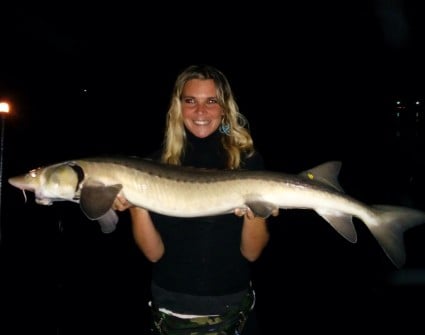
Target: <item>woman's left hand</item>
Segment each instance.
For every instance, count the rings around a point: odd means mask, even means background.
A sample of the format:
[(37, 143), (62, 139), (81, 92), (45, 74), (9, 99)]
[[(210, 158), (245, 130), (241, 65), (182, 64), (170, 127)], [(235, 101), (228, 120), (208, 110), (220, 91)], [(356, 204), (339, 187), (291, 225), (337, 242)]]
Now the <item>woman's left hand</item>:
[[(256, 217), (253, 211), (249, 208), (237, 208), (234, 210), (234, 214), (240, 217), (245, 216), (246, 214), (247, 218), (252, 219)], [(273, 210), (271, 214), (272, 216), (276, 216), (279, 215), (279, 208), (277, 208)]]

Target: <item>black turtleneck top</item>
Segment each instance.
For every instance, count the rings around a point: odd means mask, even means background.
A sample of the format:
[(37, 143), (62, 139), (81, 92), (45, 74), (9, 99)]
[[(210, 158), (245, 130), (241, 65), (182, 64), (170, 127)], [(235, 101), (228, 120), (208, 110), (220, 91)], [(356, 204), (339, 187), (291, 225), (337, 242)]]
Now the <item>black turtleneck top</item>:
[[(153, 298), (155, 302), (155, 292), (168, 293), (175, 292), (179, 298), (173, 299), (158, 297), (164, 307), (180, 313), (214, 313), (209, 307), (208, 303), (203, 303), (202, 297), (220, 296), (229, 295), (246, 290), (250, 284), (250, 263), (242, 255), (240, 249), (241, 232), (243, 219), (233, 214), (206, 217), (186, 218), (170, 217), (151, 212), (152, 221), (161, 235), (165, 248), (165, 252), (163, 256), (158, 262), (154, 263), (152, 276), (153, 286), (161, 290), (153, 290)], [(224, 136), (218, 131), (206, 138), (197, 138), (188, 132), (188, 141), (185, 155), (181, 165), (205, 168), (226, 169), (226, 155), (219, 137)], [(243, 169), (263, 169), (263, 158), (256, 153), (248, 158), (243, 158)], [(191, 299), (185, 301), (184, 296), (199, 297), (195, 302)]]

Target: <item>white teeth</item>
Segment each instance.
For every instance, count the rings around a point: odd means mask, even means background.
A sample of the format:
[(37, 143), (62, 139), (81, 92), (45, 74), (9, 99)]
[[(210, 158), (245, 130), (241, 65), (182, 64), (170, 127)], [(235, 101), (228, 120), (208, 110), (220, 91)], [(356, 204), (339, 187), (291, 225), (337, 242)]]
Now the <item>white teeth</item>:
[(209, 121), (205, 120), (194, 120), (193, 122), (198, 125), (205, 125), (209, 123)]

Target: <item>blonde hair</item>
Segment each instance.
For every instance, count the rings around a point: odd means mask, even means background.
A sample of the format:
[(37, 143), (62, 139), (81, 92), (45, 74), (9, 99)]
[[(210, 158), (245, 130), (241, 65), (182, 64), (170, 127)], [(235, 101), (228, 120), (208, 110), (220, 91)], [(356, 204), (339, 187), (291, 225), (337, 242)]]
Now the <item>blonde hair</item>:
[(187, 68), (177, 77), (172, 94), (171, 100), (166, 119), (166, 126), (164, 138), (164, 148), (161, 160), (165, 163), (176, 165), (181, 165), (181, 159), (184, 154), (185, 147), (187, 139), (182, 115), (181, 102), (181, 97), (184, 86), (187, 82), (193, 79), (198, 79), (205, 80), (212, 79), (216, 87), (218, 103), (223, 108), (223, 123), (230, 126), (229, 130), (229, 134), (224, 134), (221, 137), (222, 144), (227, 154), (227, 167), (230, 169), (238, 169), (241, 165), (241, 156), (243, 152), (248, 157), (254, 153), (254, 147), (252, 138), (250, 134), (248, 121), (243, 114), (240, 113), (231, 88), (229, 82), (222, 72), (212, 66), (204, 65), (192, 65)]

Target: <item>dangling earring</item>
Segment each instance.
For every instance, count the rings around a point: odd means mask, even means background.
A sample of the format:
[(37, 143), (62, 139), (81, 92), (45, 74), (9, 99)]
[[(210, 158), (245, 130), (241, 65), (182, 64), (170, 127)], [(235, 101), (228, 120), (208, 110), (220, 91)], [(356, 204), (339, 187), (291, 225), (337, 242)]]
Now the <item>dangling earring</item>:
[(220, 134), (221, 133), (226, 135), (230, 135), (230, 124), (224, 122), (224, 116), (221, 121), (221, 123), (219, 127)]

